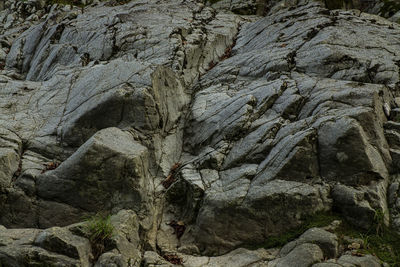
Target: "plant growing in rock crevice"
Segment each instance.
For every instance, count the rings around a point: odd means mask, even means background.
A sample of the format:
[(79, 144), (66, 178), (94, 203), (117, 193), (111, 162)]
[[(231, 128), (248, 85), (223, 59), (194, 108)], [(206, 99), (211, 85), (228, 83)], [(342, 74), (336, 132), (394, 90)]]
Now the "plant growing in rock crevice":
[(83, 230), (86, 236), (89, 240), (91, 244), (93, 257), (93, 263), (97, 260), (101, 254), (105, 252), (107, 246), (112, 236), (114, 231), (114, 227), (111, 223), (111, 215), (105, 217), (98, 214), (93, 216), (86, 220), (86, 223)]

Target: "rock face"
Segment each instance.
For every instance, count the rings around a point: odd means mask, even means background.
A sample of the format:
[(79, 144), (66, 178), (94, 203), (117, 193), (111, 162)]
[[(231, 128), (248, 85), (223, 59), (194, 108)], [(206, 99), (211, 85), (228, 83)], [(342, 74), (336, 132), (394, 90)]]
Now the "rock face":
[(107, 128), (96, 133), (72, 155), (56, 169), (45, 173), (37, 177), (36, 184), (37, 195), (44, 199), (49, 199), (68, 204), (76, 208), (88, 211), (99, 211), (110, 210), (114, 208), (130, 208), (138, 212), (150, 201), (148, 196), (151, 184), (148, 172), (149, 166), (148, 150), (143, 146), (135, 142), (133, 137), (117, 128)]
[[(195, 89), (201, 89), (195, 95), (186, 132), (186, 151), (192, 155), (200, 168), (214, 168), (219, 170), (219, 179), (206, 188), (204, 201), (196, 221), (195, 232), (196, 240), (206, 245), (204, 249), (214, 252), (213, 246), (232, 248), (246, 242), (260, 242), (272, 234), (282, 232), (299, 223), (301, 219), (320, 210), (330, 209), (332, 205), (351, 220), (357, 221), (360, 226), (367, 228), (373, 223), (374, 209), (387, 210), (386, 194), (391, 156), (382, 126), (387, 120), (382, 107), (392, 104), (391, 91), (384, 84), (398, 84), (398, 68), (390, 52), (384, 56), (377, 56), (382, 52), (366, 44), (366, 40), (376, 41), (379, 35), (372, 30), (370, 38), (358, 27), (351, 23), (365, 23), (368, 29), (371, 15), (356, 17), (350, 12), (325, 13), (319, 3), (302, 6), (290, 11), (283, 11), (242, 27), (230, 58), (220, 63), (201, 78)], [(372, 62), (382, 70), (368, 74)], [(338, 37), (352, 34), (351, 44), (348, 39)], [(351, 58), (352, 63), (345, 67), (346, 61)], [(372, 196), (362, 200), (364, 194)], [(320, 14), (317, 18), (313, 14)]]
[[(0, 263), (5, 266), (92, 266), (93, 259), (92, 248), (88, 239), (83, 236), (81, 231), (76, 231), (83, 225), (73, 225), (64, 228), (54, 227), (45, 230), (33, 229), (12, 229), (0, 228)], [(140, 262), (139, 258), (140, 252), (137, 217), (133, 211), (122, 210), (111, 218), (111, 222), (115, 228), (114, 235), (112, 239), (112, 243), (107, 250), (98, 261), (98, 266), (113, 266), (110, 264), (118, 264), (114, 266), (139, 266)]]
[[(400, 147), (399, 107), (400, 26), (381, 17), (354, 10), (331, 10), (320, 1), (270, 1), (263, 11), (265, 17), (256, 16), (263, 1), (222, 1), (215, 3), (196, 1), (136, 0), (125, 3), (114, 1), (95, 3), (82, 7), (57, 5), (39, 1), (0, 1), (0, 225), (0, 265), (11, 266), (38, 265), (67, 266), (169, 266), (174, 263), (187, 266), (295, 266), (379, 266), (379, 260), (369, 255), (357, 257), (339, 250), (338, 236), (314, 227), (280, 249), (244, 249), (297, 228), (308, 218), (321, 212), (335, 212), (357, 227), (370, 230), (379, 213), (399, 231), (400, 227), (399, 181)], [(116, 232), (102, 254), (97, 258), (87, 238), (79, 232), (79, 221), (97, 213), (113, 214), (112, 221)], [(364, 10), (373, 9), (374, 4), (352, 1)]]

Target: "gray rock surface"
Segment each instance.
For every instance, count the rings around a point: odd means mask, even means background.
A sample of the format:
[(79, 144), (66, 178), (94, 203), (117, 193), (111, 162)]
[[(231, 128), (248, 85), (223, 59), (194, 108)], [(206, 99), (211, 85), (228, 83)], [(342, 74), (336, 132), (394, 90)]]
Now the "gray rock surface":
[[(400, 229), (399, 181), (400, 157), (399, 95), (400, 25), (391, 21), (359, 10), (379, 13), (379, 1), (351, 1), (350, 10), (334, 10), (320, 1), (243, 1), (151, 0), (74, 2), (84, 7), (48, 3), (41, 0), (19, 1), (0, 1), (0, 225), (0, 265), (113, 266), (169, 266), (181, 260), (184, 266), (333, 266), (337, 265), (374, 266), (379, 262), (372, 256), (356, 257), (341, 254), (337, 236), (319, 228), (312, 228), (279, 250), (246, 250), (245, 246), (260, 246), (267, 240), (297, 228), (309, 218), (321, 212), (334, 210), (355, 226), (367, 229), (373, 225), (377, 210), (383, 213), (385, 221)], [(110, 213), (115, 230), (109, 247), (95, 260), (90, 255), (91, 248), (78, 223), (96, 213)]]
[(321, 261), (323, 258), (323, 253), (318, 246), (314, 244), (304, 243), (293, 249), (290, 253), (283, 257), (274, 261), (270, 262), (268, 266), (277, 267), (291, 266), (295, 266), (304, 267), (312, 265), (313, 263)]
[(378, 259), (375, 257), (371, 255), (367, 255), (362, 257), (358, 257), (347, 255), (343, 255), (338, 259), (338, 263), (345, 266), (348, 265), (358, 266), (363, 267), (373, 267), (377, 266), (376, 267), (382, 266), (381, 265)]
[(72, 235), (68, 229), (64, 229), (57, 227), (53, 227), (55, 228), (50, 228), (38, 234), (33, 243), (35, 246), (40, 247), (49, 251), (60, 254), (65, 255), (72, 258), (79, 259), (82, 266), (89, 266), (89, 256), (91, 252), (90, 244), (88, 240), (84, 238)]
[[(368, 227), (372, 222), (375, 208), (387, 211), (385, 186), (388, 182), (391, 157), (382, 126), (387, 119), (382, 107), (387, 103), (391, 103), (390, 92), (385, 85), (398, 83), (398, 68), (394, 61), (386, 60), (393, 55), (377, 56), (383, 50), (375, 51), (373, 43), (380, 35), (371, 30), (368, 34), (351, 23), (365, 23), (366, 27), (377, 27), (370, 23), (372, 15), (357, 16), (354, 12), (337, 11), (325, 14), (318, 3), (299, 6), (295, 9), (283, 9), (256, 22), (243, 25), (230, 58), (221, 62), (204, 75), (195, 87), (196, 91), (187, 127), (185, 149), (200, 168), (213, 168), (219, 170), (220, 181), (216, 181), (205, 192), (204, 201), (197, 218), (194, 234), (197, 241), (203, 244), (208, 253), (221, 253), (221, 247), (237, 247), (243, 242), (260, 242), (270, 235), (279, 234), (301, 222), (301, 218), (320, 210), (330, 209), (332, 199), (334, 206), (340, 206), (344, 215)], [(333, 184), (338, 182), (345, 184), (349, 188), (372, 196), (359, 205), (355, 203), (343, 205), (343, 199), (330, 194)], [(242, 169), (247, 164), (259, 164), (255, 171), (225, 182), (222, 174), (231, 169), (239, 175), (238, 169)], [(370, 66), (363, 64), (365, 55), (371, 61), (385, 59), (384, 63), (377, 63), (383, 71), (369, 72)], [(358, 207), (361, 214), (364, 206), (369, 209), (361, 221), (352, 211)], [(342, 57), (356, 59), (346, 68)], [(340, 38), (341, 34), (353, 36), (351, 45), (345, 38)], [(372, 17), (384, 25), (393, 25), (378, 17)], [(285, 223), (274, 223), (280, 217)], [(371, 40), (371, 45), (366, 45), (366, 40)], [(219, 244), (219, 249), (214, 249), (215, 244)]]
[(151, 184), (148, 172), (149, 164), (148, 153), (147, 148), (135, 142), (132, 136), (128, 133), (124, 132), (117, 128), (106, 128), (95, 134), (72, 155), (66, 160), (55, 170), (48, 171), (37, 177), (36, 187), (38, 196), (44, 199), (51, 199), (83, 210), (96, 212), (108, 210), (125, 208), (129, 208), (137, 211), (141, 210), (148, 200), (148, 196)]
[(290, 253), (294, 248), (304, 243), (309, 243), (318, 245), (323, 251), (325, 257), (332, 258), (336, 258), (338, 254), (338, 239), (336, 235), (324, 230), (317, 228), (311, 228), (301, 235), (298, 239), (287, 244), (281, 249), (280, 254), (283, 257)]
[[(93, 266), (93, 248), (84, 231), (85, 223), (71, 225), (67, 227), (53, 227), (45, 230), (33, 229), (8, 229), (4, 227), (0, 227), (0, 264), (6, 266)], [(135, 213), (130, 210), (122, 210), (115, 215), (111, 217), (111, 223), (114, 227), (109, 246), (105, 248), (105, 251), (97, 261), (96, 266), (140, 266), (141, 258), (140, 248), (141, 244), (139, 236), (139, 222)]]
[[(23, 266), (46, 265), (55, 266), (89, 266), (87, 248), (90, 252), (89, 242), (73, 235), (70, 232), (55, 228), (42, 232), (36, 229), (4, 229), (0, 230), (0, 263), (5, 266), (10, 266), (14, 267)], [(50, 251), (45, 249), (50, 247)]]

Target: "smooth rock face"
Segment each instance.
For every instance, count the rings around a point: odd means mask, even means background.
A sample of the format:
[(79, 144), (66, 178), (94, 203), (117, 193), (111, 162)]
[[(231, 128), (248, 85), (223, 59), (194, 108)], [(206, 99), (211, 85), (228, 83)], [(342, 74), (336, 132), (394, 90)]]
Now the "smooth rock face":
[[(324, 211), (335, 211), (355, 226), (370, 229), (378, 210), (398, 230), (400, 226), (400, 193), (398, 175), (400, 168), (399, 70), (400, 64), (400, 26), (384, 18), (355, 10), (330, 10), (320, 1), (222, 1), (134, 0), (127, 3), (94, 1), (83, 8), (66, 5), (49, 5), (44, 1), (0, 1), (0, 225), (0, 265), (9, 266), (171, 266), (174, 262), (187, 266), (379, 266), (378, 260), (370, 255), (358, 258), (340, 253), (337, 235), (314, 227), (281, 248), (248, 250), (242, 247), (261, 245), (270, 238), (299, 227), (307, 218)], [(90, 256), (92, 248), (76, 223), (96, 213), (111, 214), (115, 232), (103, 254), (95, 260)], [(346, 1), (350, 6), (377, 13), (379, 2), (368, 3), (361, 1)]]

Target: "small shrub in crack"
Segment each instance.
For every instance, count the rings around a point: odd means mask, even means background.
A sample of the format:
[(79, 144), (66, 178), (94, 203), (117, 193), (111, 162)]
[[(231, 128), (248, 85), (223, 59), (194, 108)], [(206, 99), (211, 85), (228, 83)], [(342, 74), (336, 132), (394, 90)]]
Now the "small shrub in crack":
[(178, 265), (182, 265), (183, 263), (183, 262), (182, 258), (177, 255), (171, 254), (165, 254), (163, 257), (165, 260), (173, 264)]
[(111, 217), (107, 216), (105, 217), (98, 214), (94, 216), (87, 219), (86, 224), (83, 230), (86, 236), (89, 240), (91, 244), (93, 257), (93, 262), (97, 261), (97, 260), (102, 253), (104, 253), (108, 243), (109, 243), (114, 231), (114, 227), (111, 223)]
[(181, 168), (181, 164), (180, 162), (176, 162), (171, 168), (169, 174), (165, 180), (161, 182), (163, 183), (161, 184), (165, 187), (164, 188), (168, 189), (175, 180), (175, 176), (179, 170), (180, 166)]
[(53, 170), (57, 168), (60, 164), (60, 162), (54, 161), (50, 162), (49, 162), (45, 164), (44, 165), (45, 168), (43, 169), (41, 173), (43, 173), (49, 170)]

